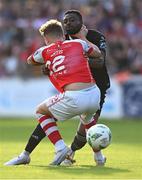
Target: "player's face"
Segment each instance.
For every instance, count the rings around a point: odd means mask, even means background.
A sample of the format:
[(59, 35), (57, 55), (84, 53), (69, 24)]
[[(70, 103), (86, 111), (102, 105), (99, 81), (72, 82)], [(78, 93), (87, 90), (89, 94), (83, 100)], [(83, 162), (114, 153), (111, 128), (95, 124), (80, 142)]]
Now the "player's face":
[(82, 26), (82, 23), (77, 15), (73, 13), (71, 13), (66, 15), (65, 15), (63, 19), (64, 28), (67, 34), (71, 34), (69, 35), (75, 34), (79, 32)]

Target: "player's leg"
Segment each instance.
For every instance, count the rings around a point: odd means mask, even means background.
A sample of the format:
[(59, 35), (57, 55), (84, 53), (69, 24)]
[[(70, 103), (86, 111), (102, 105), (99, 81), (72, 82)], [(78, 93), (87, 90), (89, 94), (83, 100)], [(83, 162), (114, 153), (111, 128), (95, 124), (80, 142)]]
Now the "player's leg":
[[(96, 151), (98, 152), (94, 151), (94, 160), (96, 163), (96, 165), (101, 165), (101, 166), (105, 165), (106, 161), (106, 157), (102, 154), (102, 151)], [(100, 103), (100, 108), (96, 113), (98, 114), (98, 118), (100, 116), (102, 109), (103, 105), (105, 101), (106, 94), (107, 90), (110, 86), (105, 86), (105, 88), (100, 89), (101, 94)]]
[[(106, 161), (106, 157), (102, 154), (101, 150), (97, 151), (96, 152), (93, 148), (92, 151), (93, 149), (94, 159), (96, 163), (96, 165), (104, 165)], [(93, 117), (91, 120), (89, 113), (88, 115), (85, 116), (87, 117), (84, 117), (81, 119), (83, 124), (84, 124), (85, 129), (86, 131), (91, 127), (96, 124), (96, 122)]]
[[(67, 159), (66, 158), (62, 164), (65, 165), (72, 165), (75, 161), (74, 159), (75, 151), (80, 149), (85, 145), (87, 141), (86, 140), (86, 133), (85, 127), (82, 122), (81, 124), (80, 122), (79, 127), (77, 133), (72, 144), (71, 145), (71, 151), (70, 155)], [(101, 151), (94, 151), (94, 160), (96, 163), (96, 165), (104, 165), (106, 161), (106, 157), (103, 155)], [(93, 125), (95, 125), (97, 123), (96, 118), (93, 117), (92, 120), (91, 124), (88, 124), (87, 128), (86, 129), (87, 129)], [(98, 113), (97, 116), (98, 118)]]
[(54, 159), (52, 163), (50, 164), (53, 165), (59, 165), (65, 158), (67, 154), (70, 150), (65, 143), (61, 136), (59, 130), (58, 132), (58, 128), (55, 120), (52, 115), (48, 112), (46, 110), (46, 115), (43, 115), (42, 111), (39, 111), (38, 109), (37, 117), (38, 115), (38, 120), (43, 130), (50, 141), (53, 145), (54, 145), (56, 154)]
[[(100, 93), (99, 89), (97, 87), (93, 87), (91, 88), (86, 90), (82, 90), (80, 93), (79, 91), (75, 93), (73, 92), (66, 92), (66, 100), (62, 105), (62, 101), (61, 101), (55, 105), (50, 107), (52, 107), (52, 109), (50, 109), (50, 112), (53, 112), (54, 117), (59, 117), (56, 119), (60, 119), (60, 114), (62, 114), (62, 120), (65, 119), (71, 118), (71, 116), (73, 117), (74, 115), (81, 114), (84, 112), (90, 111), (90, 107), (91, 109), (91, 110), (99, 107), (99, 103)], [(80, 134), (78, 135), (83, 135), (82, 137), (84, 138), (80, 141), (83, 141), (84, 139), (83, 145), (83, 147), (86, 142), (86, 138), (84, 124), (83, 126), (82, 122), (79, 128), (80, 130)], [(96, 119), (92, 118), (91, 118), (93, 113), (92, 112), (90, 116), (91, 120), (91, 125), (97, 124), (96, 123)], [(90, 106), (90, 100), (92, 97), (92, 96), (91, 92), (94, 92), (94, 97), (92, 101), (91, 99), (93, 105)], [(65, 107), (65, 103), (67, 102), (71, 104), (70, 105)], [(83, 102), (84, 97), (86, 98), (87, 96), (87, 99), (84, 104)], [(90, 97), (88, 99), (88, 91), (91, 91), (90, 93)], [(58, 104), (60, 105), (60, 111), (58, 111)], [(64, 114), (64, 111), (67, 111), (68, 108), (70, 110)], [(78, 149), (77, 145), (74, 149)], [(82, 144), (82, 142), (80, 142), (80, 147)], [(75, 95), (75, 99), (73, 99), (74, 97)], [(63, 109), (62, 107), (63, 105)], [(62, 112), (61, 110), (62, 108)], [(72, 115), (69, 115), (70, 114)], [(81, 140), (81, 137), (80, 138)]]
[[(85, 127), (82, 122), (81, 128), (82, 126), (82, 129), (79, 128), (79, 130), (82, 130), (80, 131), (85, 133), (84, 134), (85, 140), (86, 138), (86, 131), (93, 125), (97, 124), (98, 119), (100, 115), (100, 110), (98, 110), (94, 116), (93, 115), (92, 122), (90, 123), (86, 126), (86, 130), (85, 130)], [(96, 163), (96, 165), (104, 165), (106, 161), (106, 157), (103, 155), (101, 149), (100, 151), (96, 151), (92, 150), (94, 151), (93, 156), (94, 156), (94, 160)], [(77, 140), (79, 143), (79, 139)], [(86, 144), (85, 142), (84, 146)], [(75, 149), (78, 150), (80, 149)], [(79, 138), (81, 137), (77, 137)], [(83, 130), (84, 128), (84, 131)]]
[(13, 165), (28, 164), (30, 163), (30, 155), (32, 152), (41, 141), (46, 135), (40, 125), (39, 123), (31, 135), (25, 148), (23, 152), (18, 156), (13, 159), (12, 159), (4, 164), (5, 165)]
[[(86, 133), (85, 128), (82, 122), (79, 122), (79, 123), (76, 135), (75, 136), (72, 143), (71, 144), (70, 149), (71, 147), (71, 153), (69, 157), (68, 158), (67, 160), (66, 158), (62, 164), (65, 165), (71, 165), (75, 162), (74, 158), (75, 154), (75, 151), (79, 150), (83, 147), (84, 147), (87, 142), (86, 139)], [(100, 110), (98, 110), (93, 117), (94, 121), (94, 125), (96, 124), (100, 115)]]
[[(37, 117), (39, 124), (40, 122), (40, 126), (43, 130), (45, 132), (41, 134), (44, 136), (44, 133), (55, 147), (56, 155), (52, 163), (52, 165), (58, 165), (65, 159), (66, 155), (70, 150), (71, 149), (67, 147), (62, 138), (58, 130), (56, 122), (51, 113), (48, 109), (48, 104), (49, 106), (53, 103), (54, 104), (56, 99), (58, 102), (58, 100), (56, 96), (55, 99), (47, 100), (40, 104), (37, 109)], [(12, 162), (15, 161), (15, 158), (8, 163), (4, 165), (19, 165), (17, 164)], [(25, 151), (20, 155), (20, 156), (24, 154), (25, 156), (29, 156), (29, 152)], [(21, 164), (25, 164), (27, 163), (23, 163)], [(38, 127), (39, 129), (39, 126)], [(27, 146), (26, 147), (27, 149)], [(31, 149), (30, 150), (31, 152)]]
[[(100, 103), (100, 108), (97, 112), (98, 115), (100, 116), (103, 106), (104, 102), (105, 102), (105, 98), (107, 93), (107, 91), (110, 87), (110, 82), (109, 75), (108, 75), (106, 67), (103, 67), (105, 68), (99, 70), (99, 69), (96, 71), (95, 72), (94, 79), (95, 77), (96, 83), (97, 85), (100, 90), (101, 94)], [(97, 152), (94, 152), (94, 159), (98, 165), (103, 165), (105, 164), (106, 158), (102, 155), (101, 151)], [(104, 159), (103, 161), (100, 159)], [(102, 158), (103, 157), (105, 158)]]
[(25, 148), (25, 150), (27, 153), (28, 151), (30, 155), (32, 152), (41, 141), (46, 135), (42, 128), (41, 128), (40, 124), (38, 124), (35, 129), (31, 135)]
[[(70, 149), (71, 147), (71, 153), (69, 158), (68, 159), (64, 159), (66, 160), (61, 164), (68, 165), (72, 165), (75, 161), (74, 159), (75, 151), (79, 150), (83, 147), (84, 147), (87, 142), (86, 139), (86, 133), (85, 128), (82, 122), (79, 122), (79, 123), (76, 135), (75, 136), (72, 143), (71, 144)], [(93, 117), (95, 122), (97, 123), (97, 122), (99, 115), (96, 113)]]
[[(43, 115), (39, 113), (36, 115), (38, 116), (38, 120), (40, 124), (40, 126), (39, 124), (34, 132), (34, 135), (37, 130), (37, 129), (41, 129), (42, 126), (42, 131), (40, 131), (45, 133), (41, 133), (43, 138), (44, 137), (47, 136), (49, 139), (55, 146), (56, 155), (52, 163), (54, 165), (58, 165), (64, 160), (66, 155), (70, 150), (65, 144), (58, 130), (55, 119), (51, 116), (49, 115)], [(30, 153), (32, 150), (31, 145), (29, 149), (28, 150), (28, 145), (27, 145), (24, 151), (17, 157), (12, 159), (6, 163), (4, 164), (8, 166), (13, 165), (28, 164), (30, 161)], [(37, 144), (37, 143), (36, 141), (34, 144), (34, 148)], [(39, 134), (39, 131), (38, 132)]]
[[(75, 151), (80, 149), (85, 146), (86, 142), (87, 142), (86, 139), (86, 133), (84, 125), (80, 122), (78, 127), (77, 132), (71, 145), (72, 152), (73, 151)], [(99, 116), (98, 110), (94, 116), (93, 115), (94, 123), (95, 124), (96, 124), (98, 120)]]
[(71, 146), (72, 151), (76, 152), (74, 151), (81, 149), (86, 143), (86, 134), (85, 130), (84, 125), (80, 122), (78, 126), (77, 132), (71, 145)]
[(67, 158), (63, 161), (62, 165), (73, 165), (71, 164), (75, 163), (74, 157), (75, 153), (75, 151), (81, 149), (86, 143), (86, 134), (84, 126), (80, 121), (78, 127), (77, 132), (72, 143), (70, 147), (71, 149), (70, 153), (68, 157), (69, 158)]
[[(63, 164), (66, 165), (72, 165), (75, 160), (73, 160), (75, 153), (75, 151), (79, 150), (83, 147), (84, 147), (87, 141), (86, 140), (86, 133), (84, 125), (80, 122), (78, 127), (77, 132), (72, 143), (71, 144), (71, 151), (72, 151), (69, 158), (64, 160)], [(94, 116), (93, 117), (94, 121), (94, 125), (97, 124), (98, 120), (100, 116), (104, 101), (105, 101), (106, 93), (107, 89), (111, 86), (107, 86), (103, 88), (101, 88), (101, 90), (100, 107), (96, 112)], [(101, 151), (97, 152), (94, 152), (94, 159), (97, 165), (103, 165), (105, 164), (106, 158), (103, 156)]]

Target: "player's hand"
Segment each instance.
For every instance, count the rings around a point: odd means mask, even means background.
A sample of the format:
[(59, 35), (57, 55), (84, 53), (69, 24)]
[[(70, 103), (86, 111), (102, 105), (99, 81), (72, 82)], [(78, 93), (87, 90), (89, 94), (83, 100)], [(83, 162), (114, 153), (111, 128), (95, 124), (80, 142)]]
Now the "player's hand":
[(88, 30), (85, 25), (82, 25), (82, 27), (79, 33), (81, 37), (80, 39), (84, 39), (85, 38), (86, 40), (86, 36), (88, 32)]
[(87, 40), (86, 37), (86, 36), (88, 32), (88, 30), (85, 25), (82, 25), (82, 27), (80, 31), (76, 34), (75, 33), (75, 37), (76, 37), (83, 40)]
[(41, 68), (41, 70), (44, 75), (48, 75), (49, 76), (50, 71), (49, 70), (44, 64)]

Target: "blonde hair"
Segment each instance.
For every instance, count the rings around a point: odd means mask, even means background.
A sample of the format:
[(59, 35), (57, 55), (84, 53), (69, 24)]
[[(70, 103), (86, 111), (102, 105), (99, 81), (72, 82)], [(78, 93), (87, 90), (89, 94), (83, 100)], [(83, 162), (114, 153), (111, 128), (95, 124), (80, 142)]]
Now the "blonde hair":
[(59, 21), (55, 19), (52, 19), (48, 21), (42, 25), (39, 29), (40, 34), (43, 36), (47, 35), (60, 37), (63, 36), (64, 32), (63, 34), (63, 28), (61, 22), (59, 22)]

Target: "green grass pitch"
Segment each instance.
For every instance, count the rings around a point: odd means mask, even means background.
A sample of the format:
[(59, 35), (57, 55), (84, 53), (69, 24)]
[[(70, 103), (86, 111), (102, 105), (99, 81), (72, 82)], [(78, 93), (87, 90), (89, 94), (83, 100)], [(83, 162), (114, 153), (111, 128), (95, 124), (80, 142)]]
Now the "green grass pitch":
[[(131, 120), (123, 119), (112, 121), (100, 120), (99, 123), (103, 123), (109, 126), (112, 132), (112, 144), (107, 148), (103, 150), (103, 151), (107, 158), (107, 162), (105, 167), (96, 167), (94, 162), (92, 153), (91, 149), (88, 144), (83, 148), (81, 150), (77, 151), (75, 157), (77, 163), (70, 167), (59, 166), (57, 167), (51, 167), (47, 165), (52, 161), (54, 154), (54, 147), (49, 143), (48, 139), (45, 138), (35, 150), (31, 156), (32, 162), (28, 165), (13, 166), (9, 167), (3, 166), (3, 163), (16, 156), (23, 150), (27, 141), (29, 136), (33, 130), (37, 123), (33, 118), (27, 118), (22, 120), (22, 118), (0, 118), (0, 179), (66, 179), (130, 179), (142, 179), (142, 120)], [(78, 120), (69, 120), (69, 121), (58, 123), (63, 137), (68, 145), (70, 144), (74, 136), (78, 124)]]

